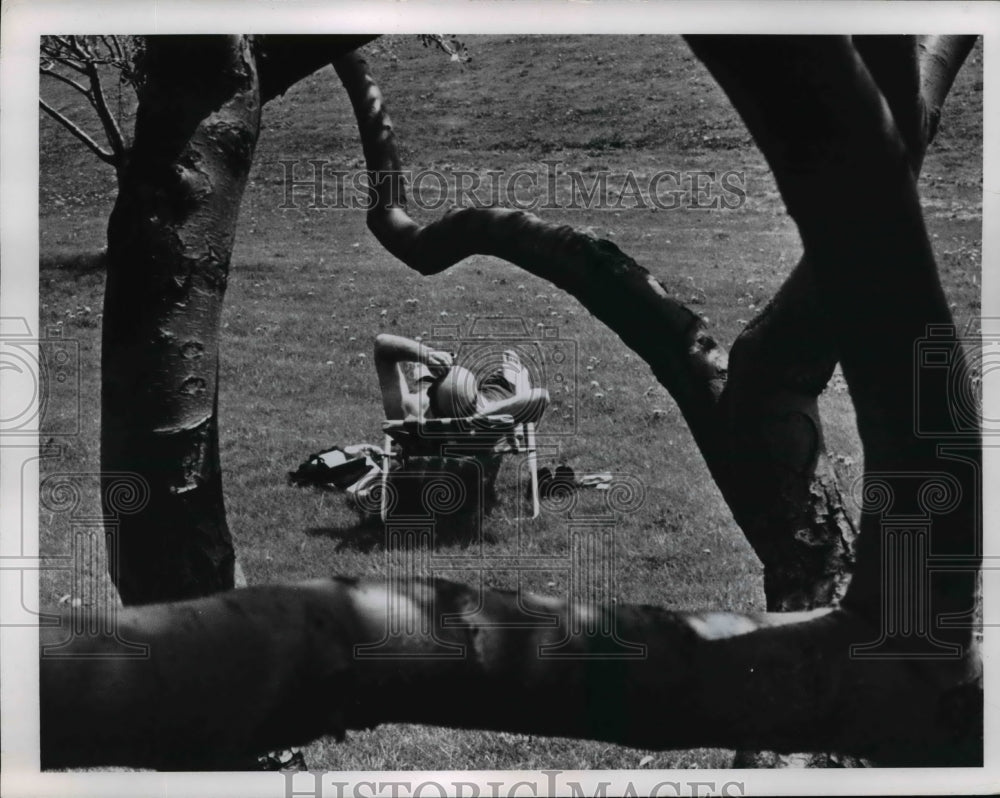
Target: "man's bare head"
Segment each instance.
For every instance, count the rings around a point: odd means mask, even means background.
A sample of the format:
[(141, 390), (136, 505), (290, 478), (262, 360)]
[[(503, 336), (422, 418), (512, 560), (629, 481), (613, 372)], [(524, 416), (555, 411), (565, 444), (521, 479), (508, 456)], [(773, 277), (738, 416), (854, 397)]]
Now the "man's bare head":
[(463, 418), (473, 415), (477, 408), (477, 379), (472, 372), (462, 366), (453, 366), (447, 373), (430, 383), (427, 392), (431, 411), (437, 418)]

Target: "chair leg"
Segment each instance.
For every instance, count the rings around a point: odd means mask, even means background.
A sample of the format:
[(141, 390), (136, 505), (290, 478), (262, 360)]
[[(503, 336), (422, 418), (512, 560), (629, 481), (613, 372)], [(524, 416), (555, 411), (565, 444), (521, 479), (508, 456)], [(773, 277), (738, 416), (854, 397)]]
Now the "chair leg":
[(388, 492), (388, 480), (391, 462), (390, 456), (392, 444), (392, 437), (387, 434), (384, 439), (384, 444), (383, 449), (385, 453), (383, 460), (383, 466), (380, 501), (380, 516), (383, 523), (387, 520)]
[(531, 483), (532, 507), (532, 518), (537, 518), (540, 513), (540, 508), (537, 463), (537, 452), (535, 440), (535, 431), (533, 422), (528, 422), (524, 425), (528, 454), (528, 459)]

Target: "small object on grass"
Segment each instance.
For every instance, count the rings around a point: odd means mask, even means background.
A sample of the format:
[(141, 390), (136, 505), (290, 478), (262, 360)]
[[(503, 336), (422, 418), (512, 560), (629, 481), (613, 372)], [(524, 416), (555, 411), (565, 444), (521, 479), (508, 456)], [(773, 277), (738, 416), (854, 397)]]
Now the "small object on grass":
[(565, 495), (566, 491), (575, 487), (575, 473), (571, 467), (561, 463), (554, 471), (549, 467), (542, 468), (538, 473), (538, 488), (540, 496), (545, 497)]
[(330, 486), (341, 489), (345, 489), (356, 482), (367, 472), (378, 467), (372, 457), (378, 457), (382, 450), (371, 444), (359, 444), (348, 447), (333, 446), (324, 451), (312, 454), (294, 471), (288, 473), (289, 484), (297, 486)]
[(270, 752), (258, 758), (259, 769), (265, 771), (304, 771), (308, 770), (304, 757), (300, 749), (293, 748)]
[(609, 488), (613, 479), (612, 474), (606, 472), (601, 473), (591, 474), (581, 476), (576, 480), (576, 484), (581, 487), (593, 487), (600, 490)]
[(538, 473), (538, 483), (540, 495), (544, 497), (548, 497), (565, 495), (568, 490), (575, 490), (581, 488), (593, 488), (597, 490), (609, 490), (613, 481), (613, 475), (609, 472), (603, 472), (584, 475), (577, 477), (573, 469), (565, 464), (560, 464), (554, 471), (549, 467), (542, 468)]

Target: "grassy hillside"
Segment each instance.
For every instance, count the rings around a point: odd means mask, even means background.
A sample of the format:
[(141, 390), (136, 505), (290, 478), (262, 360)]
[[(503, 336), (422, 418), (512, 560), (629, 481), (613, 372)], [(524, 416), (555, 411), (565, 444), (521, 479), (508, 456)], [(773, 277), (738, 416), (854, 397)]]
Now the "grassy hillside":
[[(353, 115), (332, 69), (325, 69), (265, 107), (261, 138), (240, 218), (224, 315), (220, 409), (226, 501), (240, 561), (251, 584), (339, 574), (384, 575), (389, 563), (379, 530), (361, 527), (339, 495), (289, 488), (284, 475), (311, 452), (333, 443), (380, 442), (382, 414), (371, 358), (372, 338), (382, 330), (443, 341), (442, 324), (468, 328), (478, 317), (503, 316), (553, 328), (577, 349), (576, 389), (558, 395), (542, 429), (555, 433), (541, 463), (566, 462), (579, 472), (610, 471), (638, 480), (645, 490), (641, 507), (608, 515), (598, 493), (581, 494), (575, 512), (613, 526), (616, 556), (611, 594), (620, 601), (687, 607), (763, 610), (760, 564), (735, 526), (673, 402), (643, 362), (569, 296), (505, 263), (477, 256), (437, 277), (423, 279), (386, 254), (366, 230), (363, 211), (285, 207), (282, 161), (297, 160), (300, 178), (308, 160), (327, 159), (334, 170), (364, 168)], [(647, 182), (658, 170), (745, 172), (746, 203), (734, 210), (550, 209), (539, 215), (610, 238), (656, 275), (672, 293), (708, 317), (717, 340), (727, 347), (798, 261), (800, 244), (761, 157), (720, 90), (679, 39), (671, 37), (465, 37), (473, 58), (464, 67), (404, 36), (368, 46), (410, 169), (546, 173), (543, 160), (558, 160), (561, 174), (577, 169), (589, 183), (602, 170)], [(104, 245), (106, 222), (115, 194), (113, 175), (46, 118), (41, 119), (41, 324), (80, 344), (79, 435), (56, 436), (79, 411), (61, 399), (46, 421), (60, 452), (42, 461), (44, 473), (77, 473), (84, 490), (77, 518), (42, 506), (41, 551), (53, 556), (70, 552), (78, 518), (97, 514), (100, 322), (104, 273), (90, 256)], [(982, 53), (978, 47), (958, 79), (920, 185), (946, 292), (959, 322), (978, 315), (981, 235)], [(346, 744), (318, 741), (305, 751), (311, 767), (321, 769), (631, 768), (647, 753), (606, 744), (400, 726), (349, 734)], [(488, 541), (481, 550), (452, 543), (436, 548), (435, 574), (566, 596), (570, 519), (561, 511), (526, 522), (514, 464), (507, 463), (501, 477), (502, 504), (482, 529)], [(823, 398), (828, 438), (848, 484), (860, 474), (860, 451), (845, 385), (838, 375)], [(41, 603), (98, 603), (105, 567), (99, 554), (70, 571), (43, 574)], [(726, 751), (651, 752), (653, 768), (726, 766)], [(516, 573), (505, 558), (552, 557), (552, 570)], [(446, 571), (448, 555), (482, 556), (478, 568)], [(70, 108), (76, 99), (54, 87), (43, 89), (59, 106)]]

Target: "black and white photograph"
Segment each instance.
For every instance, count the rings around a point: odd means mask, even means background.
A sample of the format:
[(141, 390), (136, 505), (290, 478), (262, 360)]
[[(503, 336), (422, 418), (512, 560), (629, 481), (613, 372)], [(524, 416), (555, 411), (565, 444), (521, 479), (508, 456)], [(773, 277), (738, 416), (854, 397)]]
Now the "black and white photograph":
[(996, 258), (996, 121), (988, 54), (995, 57), (1000, 5), (943, 3), (910, 21), (899, 3), (815, 4), (825, 28), (801, 9), (750, 24), (747, 10), (653, 14), (644, 28), (642, 3), (484, 3), (464, 17), (417, 3), (295, 5), (215, 3), (216, 17), (168, 2), (110, 14), (5, 8), (0, 443), (3, 453), (3, 746), (5, 795), (535, 796), (993, 792), (989, 699), (991, 521), (992, 355), (1000, 314), (986, 261)]

